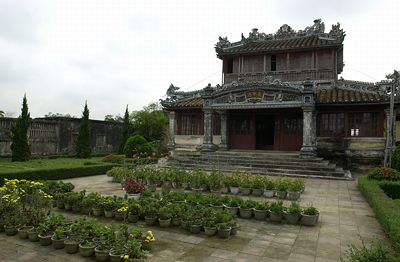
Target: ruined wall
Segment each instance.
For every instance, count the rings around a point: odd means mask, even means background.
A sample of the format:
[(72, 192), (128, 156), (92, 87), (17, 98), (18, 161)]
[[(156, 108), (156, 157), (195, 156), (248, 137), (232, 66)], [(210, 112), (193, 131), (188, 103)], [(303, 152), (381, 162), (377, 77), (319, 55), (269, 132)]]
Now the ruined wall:
[[(55, 117), (53, 118), (43, 118), (33, 119), (28, 134), (29, 141), (31, 146), (32, 155), (75, 155), (75, 144), (79, 131), (80, 119), (74, 118)], [(92, 154), (99, 154), (117, 152), (121, 137), (122, 124), (96, 120), (90, 120)], [(16, 118), (0, 118), (0, 156), (11, 156), (9, 131), (11, 126), (15, 122)]]

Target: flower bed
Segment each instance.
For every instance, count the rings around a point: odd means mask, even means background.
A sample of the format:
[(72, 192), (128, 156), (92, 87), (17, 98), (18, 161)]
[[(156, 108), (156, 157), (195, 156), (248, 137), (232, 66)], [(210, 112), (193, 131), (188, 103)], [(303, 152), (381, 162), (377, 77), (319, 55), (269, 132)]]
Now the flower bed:
[(277, 178), (273, 179), (265, 176), (253, 175), (246, 173), (242, 173), (226, 174), (218, 172), (213, 172), (209, 173), (197, 170), (193, 171), (187, 171), (179, 168), (161, 169), (149, 166), (139, 166), (132, 169), (121, 167), (116, 167), (107, 172), (107, 175), (112, 177), (117, 181), (121, 181), (128, 178), (133, 178), (147, 185), (148, 188), (154, 190), (158, 186), (171, 186), (176, 188), (180, 188), (197, 191), (207, 191), (225, 193), (259, 196), (264, 196), (269, 198), (276, 197), (283, 199), (296, 200), (300, 198), (300, 194), (304, 191), (305, 187), (304, 179), (298, 178)]

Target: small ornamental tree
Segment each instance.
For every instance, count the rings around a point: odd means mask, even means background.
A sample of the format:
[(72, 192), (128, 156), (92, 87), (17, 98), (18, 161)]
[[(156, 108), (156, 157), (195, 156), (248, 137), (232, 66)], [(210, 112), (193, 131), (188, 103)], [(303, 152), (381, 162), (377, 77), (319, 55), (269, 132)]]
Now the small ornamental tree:
[(11, 146), (12, 156), (12, 161), (26, 161), (30, 159), (31, 154), (30, 147), (28, 143), (28, 129), (31, 123), (30, 116), (27, 103), (26, 95), (24, 95), (22, 107), (21, 114), (17, 119), (16, 123), (11, 128), (11, 138), (12, 142)]
[(89, 111), (87, 105), (87, 103), (85, 103), (84, 112), (83, 110), (82, 117), (79, 132), (76, 143), (76, 156), (79, 158), (90, 158), (91, 156), (91, 149), (90, 136), (89, 115)]
[(119, 147), (118, 153), (122, 154), (123, 152), (124, 154), (124, 147), (126, 143), (126, 142), (130, 136), (132, 131), (132, 125), (130, 119), (129, 110), (128, 112), (128, 107), (127, 105), (123, 121), (122, 134), (121, 141)]

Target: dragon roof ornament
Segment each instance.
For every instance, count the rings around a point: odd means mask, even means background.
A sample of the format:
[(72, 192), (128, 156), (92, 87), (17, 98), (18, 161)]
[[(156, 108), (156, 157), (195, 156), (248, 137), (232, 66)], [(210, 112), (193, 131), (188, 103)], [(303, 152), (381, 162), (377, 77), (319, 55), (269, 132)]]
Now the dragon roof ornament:
[(293, 28), (286, 24), (282, 25), (275, 34), (267, 34), (258, 32), (258, 28), (253, 28), (248, 37), (244, 37), (243, 32), (241, 35), (241, 40), (237, 42), (230, 42), (227, 37), (219, 37), (219, 41), (215, 45), (215, 49), (217, 53), (221, 52), (225, 48), (233, 47), (241, 45), (250, 42), (265, 41), (292, 38), (310, 36), (314, 35), (330, 40), (341, 42), (343, 41), (346, 34), (342, 28), (340, 28), (340, 23), (334, 24), (329, 32), (330, 33), (325, 33), (325, 26), (324, 22), (320, 19), (315, 19), (313, 26), (307, 26), (304, 30), (300, 30), (296, 32)]

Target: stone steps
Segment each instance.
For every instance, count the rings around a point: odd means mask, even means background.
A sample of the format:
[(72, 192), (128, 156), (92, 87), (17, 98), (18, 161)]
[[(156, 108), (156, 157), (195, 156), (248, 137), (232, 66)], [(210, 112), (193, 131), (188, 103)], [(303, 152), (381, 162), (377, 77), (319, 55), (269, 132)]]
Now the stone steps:
[(255, 174), (278, 176), (309, 177), (317, 178), (340, 179), (346, 180), (351, 179), (351, 173), (319, 157), (301, 158), (298, 152), (245, 151), (238, 151), (222, 151), (202, 153), (198, 152), (176, 152), (174, 156), (168, 161), (168, 165), (173, 166), (180, 166), (186, 169), (200, 169), (208, 171), (218, 170), (224, 172), (248, 172)]

